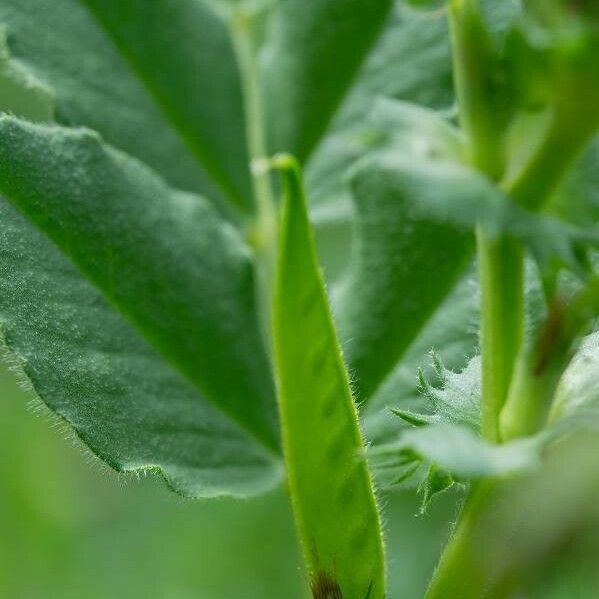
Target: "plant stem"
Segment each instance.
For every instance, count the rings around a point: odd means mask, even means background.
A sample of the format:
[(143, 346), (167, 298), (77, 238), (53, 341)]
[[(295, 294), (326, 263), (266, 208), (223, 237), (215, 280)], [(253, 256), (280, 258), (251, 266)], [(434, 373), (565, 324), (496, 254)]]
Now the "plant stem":
[[(563, 343), (558, 356), (541, 382), (526, 367), (518, 368), (518, 380), (514, 381), (517, 357), (523, 351), (524, 307), (523, 280), (523, 249), (517, 241), (502, 236), (490, 237), (480, 226), (477, 235), (481, 290), (482, 414), (482, 431), (485, 438), (495, 442), (501, 442), (500, 413), (504, 427), (508, 424), (510, 437), (537, 430), (541, 419), (546, 417), (548, 406), (547, 396), (553, 394), (558, 376), (572, 351), (570, 344)], [(495, 66), (477, 0), (451, 0), (449, 13), (454, 51), (454, 67), (461, 123), (470, 140), (471, 163), (497, 182), (504, 176), (506, 162), (504, 138), (507, 124), (494, 116), (493, 101), (489, 96), (489, 70)], [(512, 200), (530, 210), (540, 210), (549, 200), (576, 158), (597, 131), (597, 121), (585, 122), (581, 115), (558, 105), (550, 126), (540, 146), (513, 181), (506, 181), (502, 186)], [(501, 480), (486, 480), (475, 484), (469, 492), (455, 529), (445, 548), (426, 595), (426, 599), (478, 599), (488, 591), (488, 576), (473, 541), (479, 515), (495, 492)], [(510, 410), (501, 415), (509, 394)], [(505, 596), (505, 592), (499, 591), (493, 597)]]
[(580, 114), (570, 115), (569, 111), (562, 110), (558, 107), (555, 111), (547, 132), (540, 146), (514, 180), (505, 184), (506, 189), (512, 200), (530, 210), (535, 211), (541, 210), (554, 193), (574, 162), (595, 135), (597, 128), (593, 121), (587, 122)]
[(493, 442), (500, 442), (499, 415), (507, 396), (514, 369), (515, 360), (523, 340), (524, 305), (523, 296), (523, 253), (520, 244), (515, 240), (505, 237), (489, 238), (480, 227), (477, 234), (481, 296), (482, 399), (482, 432), (484, 437)]
[[(499, 413), (507, 394), (516, 356), (522, 341), (524, 316), (523, 299), (523, 252), (518, 242), (501, 236), (491, 237), (479, 226), (477, 233), (481, 293), (482, 406), (482, 433), (490, 441), (499, 441)], [(453, 0), (449, 7), (450, 28), (454, 55), (454, 68), (461, 125), (469, 139), (471, 164), (495, 181), (502, 177), (506, 167), (505, 144), (505, 118), (496, 104), (499, 92), (494, 81), (497, 62), (492, 41), (481, 14), (478, 0)]]
[(470, 163), (494, 180), (499, 180), (505, 169), (505, 139), (503, 133), (505, 117), (501, 100), (502, 92), (494, 78), (497, 62), (492, 40), (481, 15), (479, 0), (450, 0), (448, 11), (451, 39), (453, 50), (453, 66), (460, 117), (460, 123), (469, 140), (470, 154)]
[[(498, 441), (503, 436), (510, 438), (538, 430), (540, 419), (545, 417), (548, 406), (547, 396), (552, 395), (558, 378), (555, 373), (564, 370), (570, 352), (565, 349), (551, 354), (558, 364), (547, 370), (544, 380), (538, 380), (525, 369), (515, 378), (516, 339), (522, 335), (522, 249), (506, 238), (486, 239), (484, 232), (479, 231), (478, 239), (482, 294), (483, 432), (488, 439)], [(462, 510), (455, 531), (446, 546), (428, 591), (427, 599), (448, 598), (472, 599), (480, 597), (484, 589), (485, 578), (477, 565), (479, 561), (469, 541), (477, 514), (486, 500), (496, 489), (498, 481), (486, 481), (471, 490)], [(547, 138), (508, 191), (515, 201), (525, 203), (524, 198), (536, 197), (533, 207), (542, 207), (561, 181), (569, 166), (584, 146), (584, 141), (594, 134), (579, 132), (570, 143), (561, 145), (559, 129), (554, 125), (548, 131)], [(501, 417), (505, 434), (499, 430), (500, 413), (497, 409), (506, 408), (508, 392), (510, 397), (510, 407)], [(551, 152), (552, 171), (548, 171), (543, 165)], [(596, 305), (582, 296), (581, 302)], [(589, 291), (592, 299), (595, 287)], [(573, 324), (567, 328), (577, 330)]]
[[(523, 272), (523, 252), (519, 242), (504, 236), (490, 236), (480, 225), (477, 231), (477, 243), (481, 291), (482, 415), (482, 432), (484, 437), (493, 442), (499, 442), (499, 415), (506, 398), (513, 373), (515, 360), (522, 343), (524, 325)], [(478, 0), (453, 0), (448, 8), (454, 53), (454, 69), (461, 124), (469, 139), (471, 164), (496, 181), (503, 177), (506, 167), (504, 122), (494, 113), (493, 87), (490, 82), (495, 68), (493, 47), (481, 15)], [(477, 599), (483, 595), (486, 578), (472, 549), (471, 537), (476, 515), (496, 484), (492, 481), (482, 481), (470, 490), (453, 533), (445, 548), (426, 595), (426, 599)]]
[[(551, 308), (548, 321), (539, 338), (521, 351), (507, 397), (500, 416), (500, 439), (505, 440), (536, 433), (544, 423), (559, 380), (570, 359), (569, 343), (564, 343), (567, 348), (561, 347), (564, 323), (560, 305), (557, 301)], [(560, 110), (558, 105), (543, 142), (512, 184), (507, 186), (509, 194), (514, 201), (530, 210), (541, 210), (550, 199), (574, 161), (594, 135), (596, 130), (592, 123), (582, 123), (579, 114), (568, 119), (569, 112)], [(546, 356), (542, 364), (539, 356)]]
[(442, 555), (426, 593), (425, 599), (479, 599), (483, 596), (487, 583), (487, 576), (480, 566), (484, 562), (474, 548), (473, 537), (477, 516), (481, 512), (487, 501), (497, 486), (497, 482), (491, 481), (480, 481), (473, 486), (462, 508), (459, 521)]
[(238, 63), (245, 109), (246, 135), (251, 170), (253, 191), (256, 211), (249, 235), (249, 241), (255, 252), (257, 273), (257, 290), (260, 301), (260, 318), (267, 350), (270, 351), (270, 317), (278, 231), (278, 219), (267, 161), (267, 153), (266, 130), (257, 56), (253, 35), (257, 14), (247, 8), (232, 6), (230, 19), (231, 37)]
[(555, 397), (560, 379), (573, 358), (599, 309), (599, 278), (593, 277), (582, 291), (567, 301), (557, 296), (550, 307), (549, 315), (519, 359), (516, 373), (505, 405), (500, 418), (502, 439), (506, 440), (536, 433), (546, 424), (551, 409), (554, 416), (560, 410), (559, 399)]

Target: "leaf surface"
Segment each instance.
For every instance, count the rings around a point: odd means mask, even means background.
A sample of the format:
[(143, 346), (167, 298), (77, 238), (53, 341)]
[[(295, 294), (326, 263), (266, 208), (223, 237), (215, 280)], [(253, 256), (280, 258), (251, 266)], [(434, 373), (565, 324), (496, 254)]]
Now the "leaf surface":
[(407, 430), (402, 434), (401, 439), (396, 445), (378, 449), (386, 453), (395, 451), (399, 454), (406, 450), (461, 479), (473, 479), (506, 475), (506, 474), (533, 468), (539, 465), (541, 444), (539, 440), (535, 438), (514, 441), (498, 446), (485, 441), (470, 429), (460, 425), (444, 424), (435, 424)]
[(363, 414), (365, 435), (372, 444), (381, 444), (394, 439), (397, 433), (397, 422), (389, 416), (389, 410), (406, 410), (419, 415), (423, 415), (423, 398), (419, 372), (437, 387), (440, 381), (430, 352), (435, 353), (446, 368), (460, 373), (467, 365), (471, 356), (476, 355), (478, 342), (479, 302), (479, 290), (476, 278), (475, 269), (471, 268), (446, 299), (402, 357), (392, 369), (366, 407)]
[(485, 177), (456, 161), (437, 160), (433, 151), (428, 161), (426, 155), (419, 157), (415, 147), (412, 158), (386, 152), (368, 160), (358, 169), (352, 183), (359, 213), (357, 220), (357, 236), (346, 285), (339, 300), (340, 325), (346, 339), (350, 368), (356, 371), (361, 398), (367, 400), (443, 300), (467, 264), (471, 255), (472, 234), (477, 225), (483, 227), (488, 237), (505, 234), (520, 240), (530, 250), (547, 281), (565, 267), (583, 278), (587, 269), (581, 249), (599, 243), (599, 231), (593, 227), (578, 227), (546, 215), (527, 212), (515, 204)]
[(292, 500), (307, 562), (315, 581), (321, 572), (334, 575), (346, 599), (382, 598), (384, 594), (384, 555), (378, 513), (367, 465), (360, 455), (363, 445), (347, 375), (338, 343), (316, 254), (303, 193), (299, 169), (291, 158), (279, 158), (287, 191), (282, 219), (281, 241), (273, 308), (273, 330), (276, 373), (285, 454)]
[(321, 137), (383, 25), (392, 6), (392, 0), (313, 0), (307, 4), (304, 0), (283, 0), (277, 4), (269, 26), (263, 62), (265, 96), (269, 118), (271, 151), (286, 151), (305, 161)]
[(550, 421), (558, 425), (561, 420), (570, 420), (572, 426), (599, 426), (599, 333), (595, 332), (585, 337), (581, 346), (563, 375), (556, 392), (556, 396), (550, 417)]
[(420, 390), (424, 397), (428, 400), (432, 414), (417, 414), (399, 409), (394, 410), (397, 415), (408, 422), (421, 419), (421, 423), (438, 421), (453, 423), (469, 427), (478, 432), (480, 428), (481, 369), (480, 362), (480, 356), (475, 356), (461, 372), (455, 373), (445, 367), (435, 355), (433, 359), (438, 384), (432, 385), (421, 371), (420, 376)]
[(375, 161), (359, 171), (352, 181), (358, 213), (355, 245), (346, 282), (339, 300), (339, 319), (350, 369), (355, 374), (359, 400), (368, 400), (415, 338), (461, 276), (470, 260), (473, 249), (473, 238), (470, 232), (423, 215), (414, 210), (425, 194), (431, 192), (442, 202), (452, 202), (453, 191), (440, 182), (435, 185), (423, 171), (421, 175), (409, 173), (414, 185), (404, 185), (407, 170), (402, 172), (394, 167), (386, 168), (383, 163)]
[[(83, 277), (164, 361), (164, 368), (174, 370), (197, 394), (198, 406), (208, 402), (222, 411), (221, 418), (242, 429), (269, 453), (278, 451), (278, 431), (270, 371), (258, 328), (251, 259), (236, 230), (222, 221), (205, 199), (169, 189), (163, 181), (142, 164), (104, 145), (98, 136), (87, 131), (29, 124), (9, 116), (0, 118), (0, 193), (27, 218), (27, 222), (48, 237), (67, 260), (75, 264)], [(8, 325), (27, 327), (27, 309), (34, 315), (44, 311), (46, 301), (70, 327), (78, 328), (81, 315), (74, 304), (53, 305), (42, 286), (33, 296), (4, 298)], [(86, 410), (78, 395), (86, 396), (85, 388), (65, 381), (64, 388), (73, 412)], [(12, 278), (19, 274), (19, 259), (5, 248), (3, 267)], [(166, 385), (155, 390), (161, 401), (156, 409), (168, 410), (170, 398)], [(31, 368), (35, 368), (35, 342), (40, 333), (32, 330), (26, 340), (30, 347)], [(146, 375), (143, 368), (129, 371), (131, 386)], [(134, 423), (144, 415), (135, 411), (117, 415)], [(104, 366), (105, 384), (110, 385), (111, 369)], [(38, 269), (44, 269), (44, 252), (38, 255)], [(60, 379), (60, 371), (68, 361), (61, 357), (56, 376)], [(93, 346), (93, 336), (85, 337), (88, 352)], [(97, 324), (103, 326), (102, 318), (110, 319), (105, 308)], [(45, 285), (52, 291), (50, 275), (44, 277)], [(57, 341), (56, 356), (66, 345)], [(165, 416), (161, 426), (169, 428), (169, 419)], [(55, 400), (40, 393), (49, 405)], [(63, 285), (57, 273), (56, 286)], [(22, 354), (19, 344), (13, 350)], [(68, 287), (62, 291), (68, 298)]]
[(0, 205), (0, 328), (13, 365), (27, 377), (37, 394), (53, 411), (72, 425), (78, 437), (113, 468), (124, 472), (146, 470), (160, 472), (173, 490), (184, 495), (196, 497), (255, 494), (275, 486), (282, 476), (281, 465), (243, 430), (219, 410), (160, 355), (74, 266), (48, 238), (32, 227), (30, 222), (3, 198)]
[(6, 31), (0, 27), (0, 111), (24, 116), (33, 121), (48, 122), (54, 119), (54, 99), (52, 91), (29, 73), (29, 71), (11, 58), (6, 38)]
[(237, 64), (226, 23), (215, 11), (213, 0), (139, 0), (79, 0), (88, 6), (114, 41), (115, 45), (150, 92), (178, 133), (201, 163), (225, 192), (240, 205), (251, 205), (251, 195), (242, 98)]
[(409, 102), (434, 109), (448, 110), (453, 102), (450, 49), (445, 15), (415, 13), (397, 3), (393, 9), (387, 23), (333, 121), (330, 132), (316, 150), (306, 172), (311, 205), (315, 206), (343, 201), (350, 203), (350, 194), (344, 175), (350, 165), (366, 152), (380, 133), (379, 123), (370, 118), (375, 104), (380, 98), (393, 99)]
[[(203, 193), (215, 201), (223, 201), (214, 181), (220, 177), (203, 158), (230, 152), (230, 159), (217, 166), (221, 170), (237, 161), (243, 144), (243, 121), (239, 87), (234, 66), (230, 61), (231, 48), (224, 36), (224, 26), (205, 3), (186, 0), (180, 2), (118, 3), (127, 19), (120, 24), (132, 38), (142, 26), (153, 32), (145, 37), (145, 61), (141, 66), (133, 60), (133, 50), (142, 51), (139, 47), (118, 46), (83, 0), (5, 0), (0, 5), (0, 23), (5, 26), (12, 55), (30, 68), (36, 77), (55, 92), (56, 118), (59, 123), (71, 126), (85, 126), (97, 131), (111, 144), (144, 161), (175, 186)], [(230, 169), (223, 187), (239, 195), (246, 184), (247, 174)], [(226, 119), (218, 121), (218, 131), (202, 129), (203, 118), (215, 110), (226, 113)], [(196, 117), (181, 129), (181, 123), (193, 107)], [(148, 69), (153, 70), (158, 83), (144, 77)], [(107, 12), (114, 9), (114, 3), (102, 3)], [(216, 56), (209, 72), (207, 58)], [(164, 36), (177, 40), (176, 44), (166, 43)], [(151, 60), (159, 61), (160, 69), (151, 66)], [(216, 95), (218, 99), (211, 108), (206, 100), (213, 102)], [(167, 91), (164, 78), (172, 85)]]

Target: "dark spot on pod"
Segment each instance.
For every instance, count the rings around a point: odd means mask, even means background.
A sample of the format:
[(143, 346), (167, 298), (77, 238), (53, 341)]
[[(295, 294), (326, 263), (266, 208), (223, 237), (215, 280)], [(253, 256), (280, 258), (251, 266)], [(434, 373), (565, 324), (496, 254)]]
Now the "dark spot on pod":
[(330, 463), (337, 463), (337, 470), (345, 465), (340, 463), (339, 462), (342, 456), (346, 453), (348, 441), (352, 440), (352, 431), (348, 423), (345, 423), (341, 426), (336, 427), (336, 430), (332, 430), (327, 441), (327, 445), (325, 457)]
[(335, 383), (330, 385), (330, 386), (324, 394), (322, 400), (321, 415), (323, 419), (328, 420), (336, 413), (337, 409), (340, 404), (339, 397), (340, 393), (337, 385), (335, 381)]
[(343, 442), (336, 438), (329, 442), (326, 450), (325, 457), (328, 462), (333, 463), (338, 462), (345, 449)]
[(343, 599), (342, 591), (335, 578), (335, 576), (327, 572), (319, 571), (313, 578), (310, 585), (313, 599)]
[(357, 554), (364, 553), (370, 548), (368, 547), (370, 540), (370, 528), (367, 523), (361, 523), (351, 532), (349, 544), (350, 543), (351, 550)]
[(338, 493), (340, 505), (347, 505), (353, 502), (357, 494), (361, 493), (360, 482), (360, 477), (355, 475), (357, 465), (353, 465), (350, 469), (341, 484)]
[(321, 374), (326, 368), (328, 364), (331, 354), (330, 348), (328, 344), (322, 344), (314, 351), (310, 359), (310, 367), (312, 371), (315, 375)]
[(316, 305), (320, 295), (320, 291), (315, 285), (307, 292), (302, 301), (301, 308), (302, 315), (305, 317), (311, 313)]

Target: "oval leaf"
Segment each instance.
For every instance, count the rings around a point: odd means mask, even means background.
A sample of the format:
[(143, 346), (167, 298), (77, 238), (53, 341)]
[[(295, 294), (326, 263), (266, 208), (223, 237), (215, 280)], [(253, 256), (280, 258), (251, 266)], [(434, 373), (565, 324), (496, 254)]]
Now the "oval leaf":
[[(160, 178), (138, 162), (104, 145), (98, 136), (86, 131), (30, 124), (11, 117), (1, 117), (0, 122), (0, 193), (27, 218), (30, 230), (35, 227), (52, 241), (63, 257), (55, 284), (48, 274), (36, 294), (17, 297), (18, 283), (10, 297), (3, 297), (6, 326), (31, 328), (26, 315), (28, 309), (39, 328), (39, 315), (51, 309), (61, 313), (64, 327), (78, 329), (82, 316), (75, 305), (55, 306), (47, 297), (62, 283), (58, 274), (67, 267), (61, 264), (74, 262), (82, 278), (112, 306), (112, 310), (132, 327), (164, 362), (163, 368), (176, 373), (198, 396), (199, 407), (208, 401), (221, 411), (221, 417), (263, 447), (264, 454), (276, 453), (279, 442), (275, 402), (268, 362), (258, 328), (251, 258), (236, 230), (223, 222), (205, 199), (169, 189)], [(64, 392), (69, 404), (68, 418), (80, 430), (82, 419), (89, 427), (95, 422), (85, 406), (86, 391), (65, 379)], [(170, 428), (171, 392), (163, 385), (153, 391), (159, 409), (165, 410), (161, 428)], [(33, 327), (28, 338), (29, 350), (9, 341), (9, 346), (20, 355), (28, 354), (29, 369), (36, 369), (36, 338), (44, 339)], [(8, 276), (19, 276), (19, 258), (6, 249), (1, 263)], [(128, 369), (131, 387), (149, 376), (147, 365)], [(114, 416), (134, 424), (143, 418), (143, 412), (128, 413), (124, 402)], [(67, 340), (56, 337), (54, 348), (49, 339), (47, 349), (59, 358)], [(108, 307), (96, 323), (99, 327), (111, 325)], [(97, 381), (110, 387), (112, 374), (108, 363), (103, 369), (106, 381)], [(61, 374), (60, 369), (48, 382), (57, 391)], [(46, 253), (38, 253), (37, 268), (44, 271)], [(40, 391), (42, 398), (52, 406), (57, 399)], [(199, 419), (196, 423), (210, 435), (216, 433)], [(145, 455), (152, 455), (151, 446), (137, 448)], [(119, 427), (112, 432), (118, 446)], [(105, 459), (115, 462), (107, 449)], [(91, 351), (93, 337), (87, 339)], [(45, 354), (39, 347), (39, 360)]]

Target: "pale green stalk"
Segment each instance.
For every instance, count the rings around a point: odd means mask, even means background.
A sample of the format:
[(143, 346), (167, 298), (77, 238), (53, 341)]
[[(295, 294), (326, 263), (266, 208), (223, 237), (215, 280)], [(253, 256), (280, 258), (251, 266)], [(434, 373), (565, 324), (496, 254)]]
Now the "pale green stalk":
[[(501, 442), (500, 416), (509, 394), (518, 356), (523, 352), (524, 299), (523, 294), (523, 250), (518, 241), (501, 236), (491, 237), (480, 227), (477, 233), (481, 290), (482, 414), (482, 431), (485, 438), (497, 442)], [(449, 10), (454, 54), (457, 93), (462, 126), (470, 138), (472, 164), (497, 181), (503, 177), (506, 163), (503, 123), (497, 121), (492, 109), (493, 100), (488, 94), (486, 79), (493, 64), (477, 0), (452, 0)], [(513, 200), (529, 209), (538, 210), (547, 202), (576, 157), (596, 130), (591, 124), (586, 129), (578, 123), (564, 122), (565, 115), (557, 110), (553, 122), (540, 146), (514, 180), (502, 186)], [(454, 531), (443, 553), (426, 595), (427, 599), (474, 599), (483, 596), (487, 582), (484, 573), (477, 569), (478, 559), (472, 550), (470, 540), (476, 515), (500, 481), (484, 481), (473, 485)], [(537, 405), (544, 402), (530, 402), (525, 408), (520, 404), (528, 399), (518, 392), (517, 401), (511, 398), (509, 414), (503, 417), (510, 427), (510, 435), (522, 429), (519, 420), (526, 414), (527, 425), (534, 422), (533, 432), (538, 429)], [(536, 395), (545, 396), (547, 386), (555, 388), (555, 376), (545, 385), (540, 385)], [(530, 385), (524, 385), (530, 393)]]
[(254, 250), (256, 258), (258, 294), (260, 301), (260, 314), (266, 347), (270, 352), (270, 311), (277, 243), (277, 210), (272, 189), (269, 171), (267, 167), (268, 153), (263, 100), (259, 77), (259, 69), (256, 44), (254, 38), (256, 19), (260, 17), (256, 9), (232, 6), (230, 20), (231, 36), (239, 67), (244, 104), (247, 144), (250, 162), (255, 209), (255, 219), (250, 223), (249, 240)]

